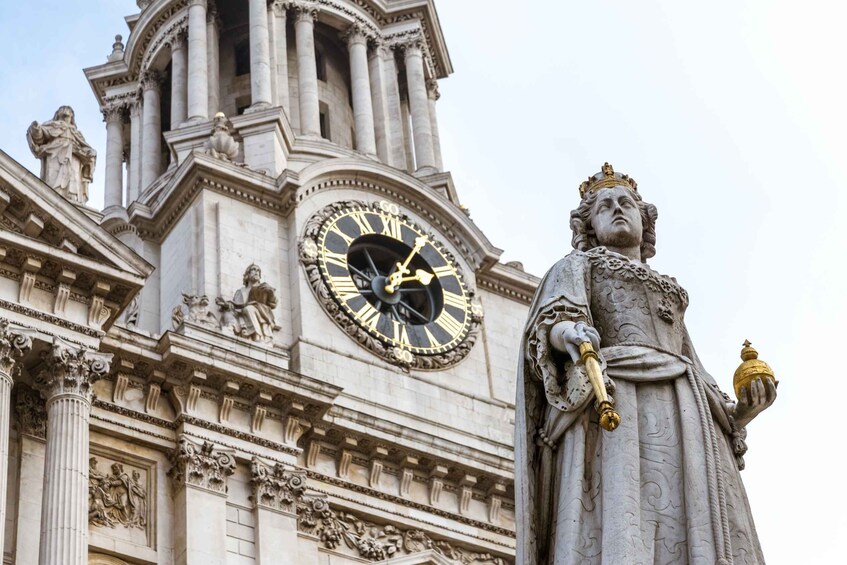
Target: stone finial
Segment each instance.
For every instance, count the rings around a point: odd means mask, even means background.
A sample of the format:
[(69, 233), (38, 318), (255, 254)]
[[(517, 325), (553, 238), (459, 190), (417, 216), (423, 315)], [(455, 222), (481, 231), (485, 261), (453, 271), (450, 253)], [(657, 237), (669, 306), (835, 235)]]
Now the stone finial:
[(42, 354), (43, 363), (44, 367), (34, 380), (35, 385), (46, 399), (62, 394), (75, 395), (81, 397), (90, 403), (94, 397), (93, 383), (108, 374), (113, 355), (93, 351), (75, 346), (55, 336), (53, 343), (49, 351)]
[(204, 441), (202, 445), (196, 443), (183, 435), (178, 440), (177, 448), (169, 455), (172, 467), (168, 473), (177, 488), (190, 485), (214, 492), (221, 493), (227, 492), (227, 478), (234, 473), (236, 464), (234, 458), (229, 452), (216, 449), (209, 441)]
[(233, 163), (241, 151), (241, 144), (232, 136), (227, 117), (223, 112), (218, 112), (214, 118), (212, 134), (205, 144), (206, 152), (216, 158)]
[(84, 205), (88, 199), (88, 187), (92, 180), (96, 161), (96, 151), (88, 144), (76, 125), (74, 110), (69, 106), (59, 106), (52, 119), (40, 124), (33, 121), (27, 131), (27, 139), (32, 153), (41, 160), (41, 179), (67, 199)]
[(110, 62), (119, 61), (123, 59), (124, 55), (124, 45), (122, 41), (122, 35), (119, 34), (115, 36), (115, 40), (111, 54), (107, 57), (107, 61)]

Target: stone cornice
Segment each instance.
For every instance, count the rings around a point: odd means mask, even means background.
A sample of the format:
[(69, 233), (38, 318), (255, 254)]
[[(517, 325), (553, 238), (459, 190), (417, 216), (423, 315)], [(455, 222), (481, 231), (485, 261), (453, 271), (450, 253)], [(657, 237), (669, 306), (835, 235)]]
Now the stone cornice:
[(477, 274), (477, 285), (483, 289), (527, 305), (529, 305), (540, 282), (539, 278), (512, 266), (498, 263)]

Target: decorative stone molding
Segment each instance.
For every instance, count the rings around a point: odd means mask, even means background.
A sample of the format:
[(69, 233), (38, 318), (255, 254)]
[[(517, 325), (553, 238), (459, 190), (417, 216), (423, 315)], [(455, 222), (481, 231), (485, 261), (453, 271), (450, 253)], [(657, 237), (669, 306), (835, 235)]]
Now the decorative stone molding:
[(0, 319), (0, 373), (11, 377), (17, 361), (32, 348), (32, 336), (36, 333), (31, 330), (14, 326), (9, 321), (4, 319)]
[(267, 466), (254, 456), (251, 463), (251, 478), (252, 494), (251, 499), (256, 506), (293, 513), (296, 509), (295, 504), (300, 501), (306, 490), (306, 481), (305, 472), (301, 472), (277, 463), (272, 467)]
[(316, 21), (319, 8), (318, 8), (317, 4), (310, 2), (297, 2), (292, 4), (291, 4), (296, 16), (296, 21), (307, 20), (312, 21)]
[(19, 383), (14, 386), (15, 399), (14, 403), (18, 426), (18, 431), (23, 434), (45, 439), (46, 435), (47, 412), (44, 400), (38, 392), (25, 384)]
[(103, 120), (107, 123), (117, 121), (121, 122), (125, 120), (127, 111), (126, 106), (121, 102), (106, 104), (100, 109), (103, 116)]
[(276, 17), (286, 17), (288, 8), (291, 3), (286, 0), (271, 0), (270, 5)]
[(140, 85), (142, 90), (160, 90), (164, 80), (164, 76), (159, 71), (149, 70), (143, 73), (140, 79)]
[(50, 351), (43, 353), (43, 361), (44, 367), (34, 380), (36, 388), (49, 400), (61, 395), (75, 395), (81, 397), (90, 403), (94, 396), (93, 383), (107, 375), (113, 355), (96, 352), (83, 348), (79, 348), (55, 336)]
[(228, 452), (216, 449), (210, 442), (205, 441), (200, 446), (183, 435), (178, 440), (177, 448), (169, 455), (172, 466), (168, 474), (172, 479), (176, 489), (189, 485), (217, 493), (225, 494), (227, 490), (227, 478), (234, 473), (236, 464), (233, 456)]
[(147, 490), (139, 470), (125, 471), (122, 463), (114, 462), (110, 467), (110, 473), (102, 473), (98, 468), (98, 459), (92, 456), (89, 461), (89, 525), (112, 527), (120, 526), (145, 530), (147, 523), (147, 507), (148, 501)]
[(365, 27), (357, 22), (354, 22), (348, 29), (340, 34), (340, 38), (347, 43), (348, 47), (350, 47), (356, 44), (362, 44), (366, 45), (371, 37), (371, 35)]

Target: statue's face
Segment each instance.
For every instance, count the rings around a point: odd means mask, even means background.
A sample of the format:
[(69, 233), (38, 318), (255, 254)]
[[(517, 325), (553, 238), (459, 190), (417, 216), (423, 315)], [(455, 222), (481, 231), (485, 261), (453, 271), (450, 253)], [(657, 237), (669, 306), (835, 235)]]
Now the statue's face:
[(70, 124), (73, 118), (73, 113), (68, 109), (63, 109), (59, 114), (59, 119), (64, 122)]
[(259, 268), (255, 267), (249, 269), (247, 277), (249, 281), (255, 283), (260, 282), (261, 278), (261, 272)]
[(600, 245), (611, 247), (628, 247), (641, 244), (643, 228), (641, 214), (637, 203), (630, 190), (622, 186), (616, 186), (611, 188), (601, 189), (591, 211), (591, 224)]

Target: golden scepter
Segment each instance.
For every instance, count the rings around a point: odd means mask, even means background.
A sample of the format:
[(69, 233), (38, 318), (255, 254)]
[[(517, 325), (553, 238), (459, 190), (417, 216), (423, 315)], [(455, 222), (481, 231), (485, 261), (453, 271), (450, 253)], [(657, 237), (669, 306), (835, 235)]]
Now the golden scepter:
[(604, 382), (598, 355), (590, 341), (586, 341), (579, 344), (580, 359), (584, 365), (595, 394), (596, 400), (595, 407), (600, 417), (600, 423), (601, 427), (608, 431), (614, 431), (619, 425), (621, 420), (620, 416), (614, 409), (614, 404), (608, 395)]

